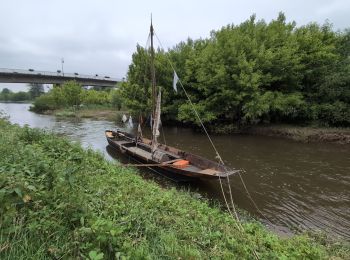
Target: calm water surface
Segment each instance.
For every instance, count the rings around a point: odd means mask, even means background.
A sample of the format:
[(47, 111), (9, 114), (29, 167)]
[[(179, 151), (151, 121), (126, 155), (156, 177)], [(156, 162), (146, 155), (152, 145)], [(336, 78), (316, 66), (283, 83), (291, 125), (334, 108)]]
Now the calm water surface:
[[(231, 177), (230, 182), (235, 203), (241, 208), (245, 209), (272, 229), (281, 234), (289, 234), (293, 231), (308, 230), (322, 230), (330, 234), (350, 240), (350, 146), (324, 143), (304, 144), (284, 139), (256, 136), (233, 135), (229, 136), (213, 136), (213, 140), (227, 165), (233, 168), (241, 169), (243, 178), (253, 199), (261, 211), (260, 213), (249, 199), (238, 176)], [(31, 126), (47, 129), (67, 136), (74, 140), (80, 141), (84, 147), (91, 147), (104, 153), (107, 159), (113, 159), (106, 147), (107, 143), (104, 136), (104, 129), (123, 128), (123, 124), (109, 121), (99, 121), (86, 119), (80, 120), (63, 120), (47, 115), (39, 115), (28, 111), (29, 104), (0, 103), (0, 109), (10, 116), (10, 121), (22, 125), (27, 124)], [(197, 154), (213, 159), (214, 153), (205, 136), (187, 129), (173, 127), (164, 129), (166, 143)], [(218, 181), (200, 181), (191, 185), (206, 197), (222, 200), (220, 189)], [(155, 177), (159, 182), (160, 177)], [(224, 182), (226, 189), (228, 185)]]

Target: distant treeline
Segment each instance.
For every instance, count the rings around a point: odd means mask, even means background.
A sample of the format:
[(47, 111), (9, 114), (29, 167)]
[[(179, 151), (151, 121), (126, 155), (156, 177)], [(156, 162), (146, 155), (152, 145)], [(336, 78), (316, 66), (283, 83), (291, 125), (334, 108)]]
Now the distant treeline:
[[(350, 126), (350, 30), (334, 31), (329, 23), (321, 25), (314, 23), (299, 27), (293, 22), (287, 22), (284, 14), (280, 13), (276, 19), (267, 24), (264, 20), (257, 21), (254, 15), (239, 25), (228, 25), (217, 31), (212, 31), (210, 38), (195, 40), (189, 39), (168, 50), (158, 49), (155, 57), (156, 77), (157, 85), (162, 87), (163, 105), (163, 120), (179, 121), (199, 124), (179, 84), (177, 93), (172, 89), (173, 71), (168, 61), (170, 59), (191, 99), (204, 122), (211, 125), (226, 125), (245, 126), (260, 123), (278, 123), (311, 124), (338, 126)], [(136, 114), (150, 114), (151, 80), (149, 50), (138, 46), (128, 70), (127, 81), (122, 85), (121, 92), (125, 105)]]
[(34, 111), (41, 112), (49, 110), (54, 110), (73, 107), (77, 108), (83, 105), (98, 105), (109, 106), (113, 107), (117, 109), (121, 109), (122, 104), (120, 95), (119, 93), (120, 91), (116, 89), (99, 90), (93, 89), (84, 89), (81, 85), (74, 81), (69, 81), (60, 86), (55, 86), (48, 92), (36, 98), (34, 101), (32, 109)]
[(15, 93), (6, 88), (2, 90), (0, 94), (0, 101), (13, 101), (17, 102), (22, 101), (27, 101), (32, 99), (32, 98), (29, 93), (30, 92), (20, 91)]
[(32, 100), (41, 95), (44, 93), (44, 88), (43, 84), (32, 83), (34, 84), (28, 84), (28, 91), (25, 91), (13, 92), (8, 88), (3, 88), (1, 92), (0, 93), (0, 101), (12, 101), (17, 102), (24, 101), (28, 101)]

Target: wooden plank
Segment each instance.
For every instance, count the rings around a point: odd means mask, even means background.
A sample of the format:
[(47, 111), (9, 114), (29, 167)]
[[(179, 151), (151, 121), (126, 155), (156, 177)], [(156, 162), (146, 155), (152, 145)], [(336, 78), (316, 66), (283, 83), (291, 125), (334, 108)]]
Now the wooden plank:
[(112, 132), (106, 132), (107, 137), (112, 138), (113, 138), (113, 136)]
[(127, 149), (131, 152), (145, 158), (149, 160), (152, 158), (152, 154), (151, 153), (144, 150), (138, 147), (129, 147), (125, 148)]
[(214, 169), (205, 169), (198, 172), (200, 173), (212, 175), (214, 175), (220, 173), (220, 172)]

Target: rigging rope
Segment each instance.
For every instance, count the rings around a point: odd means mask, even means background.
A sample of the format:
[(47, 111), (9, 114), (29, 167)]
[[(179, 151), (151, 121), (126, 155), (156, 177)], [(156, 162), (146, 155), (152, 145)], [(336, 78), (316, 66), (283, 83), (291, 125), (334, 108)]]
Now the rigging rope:
[[(191, 105), (194, 112), (198, 119), (216, 154), (216, 156), (219, 160), (219, 161), (225, 169), (228, 184), (231, 203), (234, 215), (233, 217), (233, 215), (226, 198), (222, 183), (221, 178), (219, 178), (219, 181), (222, 194), (228, 211), (229, 211), (230, 215), (233, 219), (236, 218), (235, 224), (236, 224), (238, 230), (243, 234), (244, 230), (243, 226), (239, 218), (235, 207), (233, 201), (232, 193), (227, 169), (218, 151), (202, 121), (196, 109), (182, 83), (180, 78), (178, 78), (178, 81), (187, 98)], [(168, 55), (166, 55), (166, 57), (172, 69), (176, 72), (174, 67)], [(240, 172), (238, 172), (238, 173), (243, 184), (252, 201), (253, 201), (240, 174)], [(154, 30), (154, 35), (155, 35), (162, 49), (164, 49), (163, 45), (162, 44), (155, 31)], [(255, 249), (253, 247), (252, 250), (255, 258), (259, 260), (259, 257)], [(254, 201), (254, 204), (257, 208), (257, 206)]]
[[(179, 83), (191, 105), (198, 119), (214, 150), (219, 161), (225, 168), (227, 176), (227, 180), (229, 191), (230, 198), (232, 207), (234, 210), (235, 215), (237, 220), (240, 221), (233, 202), (233, 199), (231, 187), (229, 179), (229, 175), (227, 173), (227, 169), (223, 160), (218, 151), (202, 121), (198, 113), (189, 96), (182, 83), (180, 77), (179, 79)], [(252, 197), (246, 185), (240, 172), (239, 170), (238, 174), (240, 179), (249, 199), (250, 199), (252, 203), (257, 210), (264, 219), (271, 224), (273, 223), (264, 215), (255, 202)], [(220, 183), (220, 185), (226, 205), (230, 213), (230, 210), (226, 201), (226, 199), (220, 178), (219, 177)], [(171, 61), (167, 55), (166, 56), (170, 65), (172, 69), (176, 72), (176, 71)], [(156, 37), (162, 49), (164, 49), (164, 48), (161, 42), (156, 33), (155, 31), (154, 34)]]
[[(217, 157), (222, 165), (224, 165), (224, 163), (218, 151), (202, 121), (196, 109), (182, 83), (181, 79), (179, 77), (178, 81), (191, 105), (195, 114), (199, 121), (215, 152)], [(233, 202), (232, 193), (230, 186), (230, 184), (228, 183), (231, 202), (232, 207), (234, 215), (233, 217), (233, 215), (224, 191), (221, 178), (219, 178), (219, 181), (221, 190), (227, 209), (232, 217), (234, 218), (235, 217), (237, 221), (237, 228), (242, 231), (243, 229), (235, 207)], [(166, 56), (170, 65), (175, 72), (175, 69), (171, 61), (168, 56)], [(156, 33), (154, 33), (162, 49), (164, 49), (162, 44)], [(227, 180), (229, 183), (229, 178), (226, 169)]]
[[(178, 82), (179, 82), (181, 87), (190, 103), (194, 112), (198, 119), (214, 150), (219, 161), (225, 169), (228, 184), (231, 203), (234, 214), (234, 217), (233, 215), (226, 198), (222, 183), (221, 178), (219, 178), (219, 181), (222, 194), (228, 211), (229, 211), (230, 215), (234, 220), (235, 217), (237, 221), (235, 223), (237, 227), (238, 230), (243, 234), (244, 230), (243, 226), (239, 218), (235, 207), (233, 201), (232, 193), (227, 169), (218, 151), (202, 121), (196, 109), (182, 83), (180, 78), (178, 78)], [(174, 67), (168, 55), (166, 55), (168, 61), (172, 69), (176, 72)], [(155, 31), (154, 30), (154, 35), (155, 35), (162, 49), (164, 49), (163, 45), (162, 44)], [(255, 249), (253, 247), (252, 250), (255, 258), (259, 260), (259, 257)], [(250, 194), (247, 189), (245, 183), (244, 185), (244, 186), (248, 194), (250, 195)], [(242, 177), (240, 178), (242, 182), (243, 184), (244, 182), (242, 178)], [(255, 203), (253, 204), (257, 207)], [(240, 172), (238, 172), (239, 176)], [(253, 200), (252, 197), (251, 200)]]
[(166, 143), (165, 132), (163, 128), (163, 125), (161, 121), (161, 128), (163, 140), (165, 145), (168, 145)]

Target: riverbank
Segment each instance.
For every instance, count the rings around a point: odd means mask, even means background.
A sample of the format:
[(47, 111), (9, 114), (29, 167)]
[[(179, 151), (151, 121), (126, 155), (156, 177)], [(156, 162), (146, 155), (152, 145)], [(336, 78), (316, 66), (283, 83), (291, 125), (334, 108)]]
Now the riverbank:
[(247, 127), (240, 129), (233, 125), (213, 125), (209, 126), (209, 131), (214, 134), (245, 134), (263, 136), (276, 137), (290, 139), (295, 141), (307, 143), (318, 142), (324, 142), (342, 144), (350, 144), (350, 128), (318, 127), (320, 126), (304, 126), (281, 124), (272, 124), (268, 125), (255, 125)]
[(195, 199), (190, 193), (171, 189), (164, 189), (152, 182), (143, 180), (134, 169), (124, 167), (105, 161), (101, 155), (91, 150), (84, 150), (77, 144), (73, 144), (60, 137), (27, 127), (21, 128), (0, 120), (0, 166), (1, 229), (0, 240), (0, 258), (30, 258), (41, 259), (46, 257), (61, 258), (85, 258), (96, 259), (126, 256), (132, 258), (202, 259), (211, 258), (218, 259), (253, 258), (253, 249), (261, 259), (268, 258), (302, 258), (319, 259), (337, 256), (344, 258), (349, 257), (349, 248), (336, 244), (329, 244), (326, 240), (320, 241), (306, 235), (283, 239), (269, 232), (259, 223), (250, 221), (243, 223), (244, 232), (237, 230), (237, 222), (216, 206), (209, 206), (208, 201)]
[(248, 134), (268, 136), (275, 137), (281, 137), (294, 140), (296, 141), (309, 143), (312, 142), (326, 142), (342, 144), (350, 144), (350, 128), (330, 128), (312, 127), (308, 127), (285, 125), (269, 125), (265, 126), (255, 126), (247, 129), (242, 132)]
[(43, 114), (49, 115), (53, 115), (59, 118), (88, 118), (96, 120), (111, 120), (109, 121), (121, 120), (122, 115), (126, 113), (125, 111), (119, 111), (113, 108), (104, 106), (86, 106), (88, 107), (83, 107), (78, 109), (68, 108), (53, 110), (48, 110), (43, 112)]
[[(233, 125), (208, 125), (208, 131), (213, 134), (245, 134), (275, 137), (291, 139), (295, 141), (307, 143), (318, 142), (324, 142), (342, 144), (350, 144), (350, 128), (315, 127), (308, 126), (286, 125), (281, 124), (277, 125), (258, 125), (239, 129)], [(128, 111), (119, 111), (110, 107), (102, 106), (87, 106), (78, 109), (68, 108), (45, 111), (42, 113), (56, 116), (60, 118), (89, 118), (97, 120), (111, 120), (109, 121), (121, 120), (122, 114), (128, 114)], [(177, 125), (177, 122), (172, 122), (171, 125)], [(180, 124), (185, 128), (187, 125)]]
[[(324, 142), (342, 144), (350, 144), (350, 128), (313, 127), (309, 126), (283, 125), (264, 125), (260, 126), (253, 126), (241, 129), (238, 129), (234, 127), (224, 126), (215, 128), (211, 127), (209, 129), (212, 134), (245, 134), (265, 136), (274, 137), (285, 138), (300, 142), (308, 143), (317, 142)], [(99, 120), (121, 120), (122, 115), (128, 113), (125, 111), (119, 111), (109, 108), (86, 107), (78, 110), (66, 109), (57, 110), (50, 112), (51, 114), (62, 118), (66, 117), (89, 118)]]

